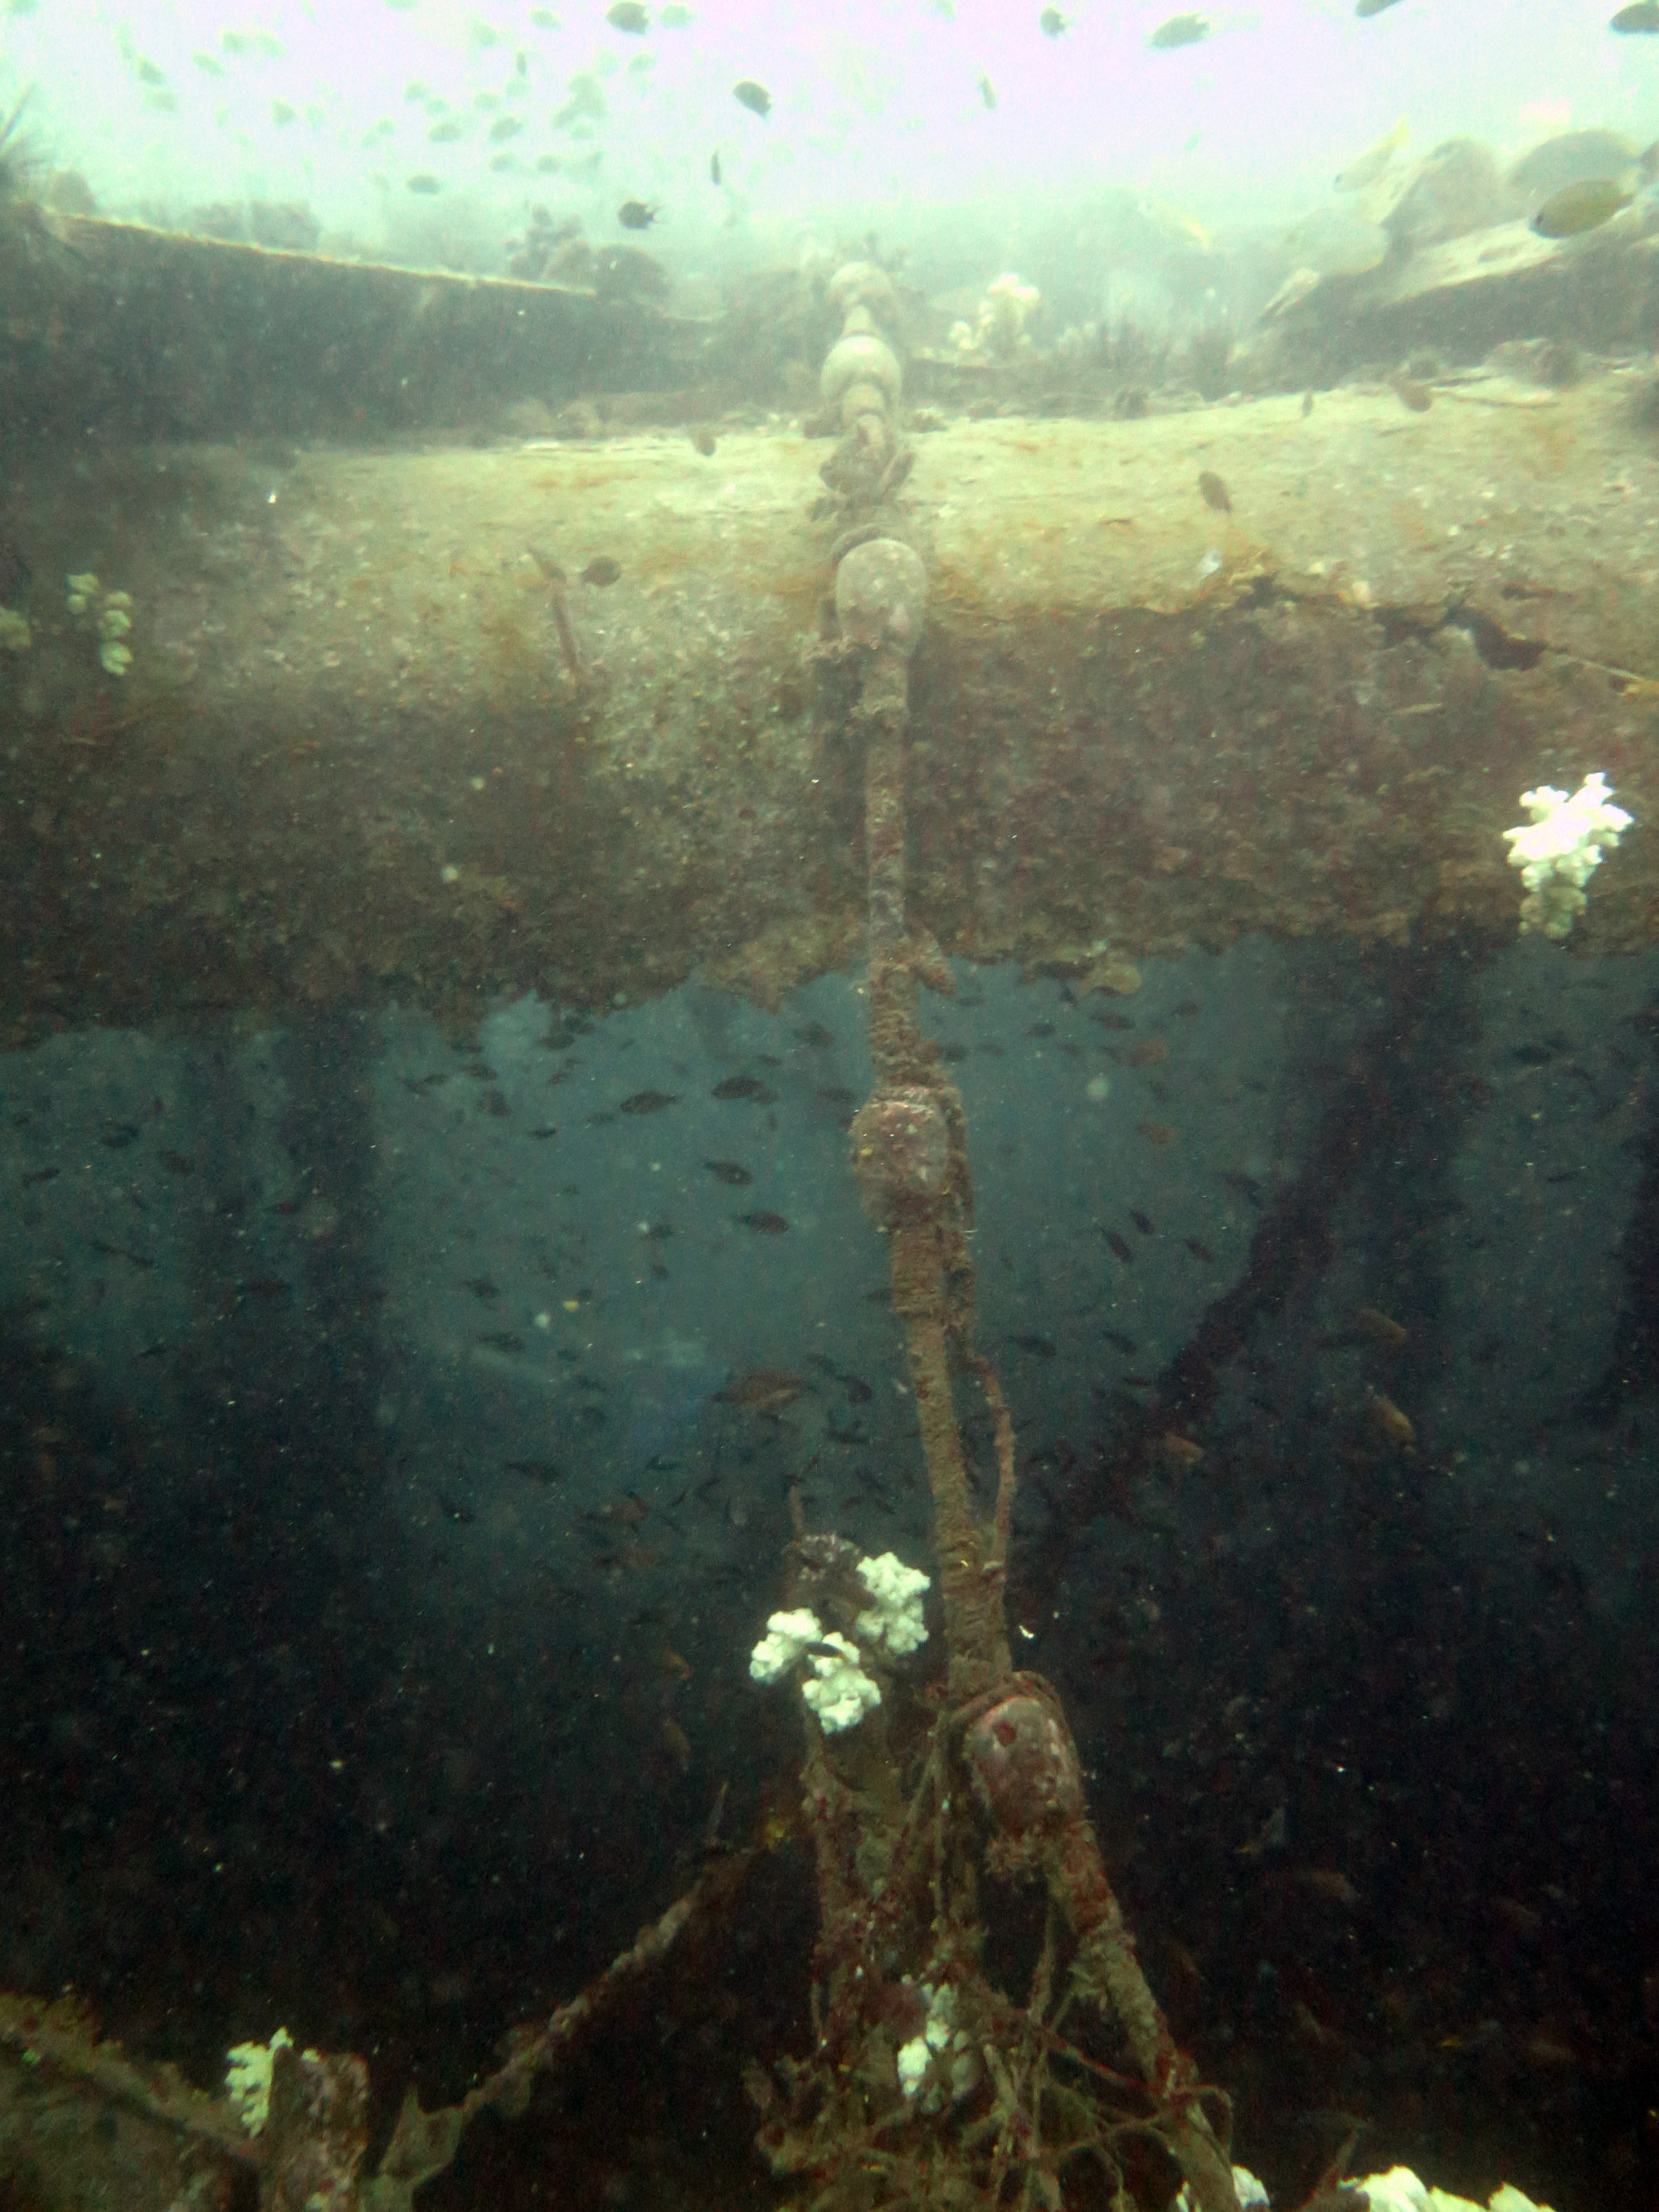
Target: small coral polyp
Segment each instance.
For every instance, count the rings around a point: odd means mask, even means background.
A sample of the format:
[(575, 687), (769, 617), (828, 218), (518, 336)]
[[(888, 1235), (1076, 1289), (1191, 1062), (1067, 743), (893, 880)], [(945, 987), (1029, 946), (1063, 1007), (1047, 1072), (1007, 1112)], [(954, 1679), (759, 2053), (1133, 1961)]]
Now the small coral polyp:
[(1508, 864), (1521, 870), (1528, 895), (1521, 908), (1522, 933), (1535, 930), (1557, 941), (1568, 936), (1588, 903), (1584, 888), (1607, 849), (1614, 848), (1634, 817), (1610, 802), (1612, 794), (1603, 773), (1595, 770), (1571, 796), (1552, 786), (1541, 786), (1521, 794), (1521, 804), (1531, 816), (1531, 823), (1503, 832), (1510, 847)]
[(751, 1678), (765, 1685), (799, 1672), (803, 1700), (826, 1735), (836, 1735), (854, 1727), (881, 1704), (880, 1687), (862, 1664), (862, 1650), (877, 1648), (893, 1656), (907, 1656), (927, 1639), (921, 1604), (931, 1578), (889, 1553), (859, 1560), (854, 1575), (872, 1603), (854, 1621), (863, 1648), (841, 1632), (825, 1628), (816, 1612), (805, 1607), (774, 1613), (750, 1657)]

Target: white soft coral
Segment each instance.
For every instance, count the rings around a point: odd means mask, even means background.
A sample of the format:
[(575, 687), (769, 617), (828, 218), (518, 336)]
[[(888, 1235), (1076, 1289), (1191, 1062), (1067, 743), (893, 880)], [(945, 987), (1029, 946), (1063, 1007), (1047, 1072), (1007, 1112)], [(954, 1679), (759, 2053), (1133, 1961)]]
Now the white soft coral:
[(1553, 939), (1565, 939), (1587, 906), (1584, 887), (1603, 858), (1603, 848), (1614, 848), (1634, 817), (1610, 802), (1612, 794), (1601, 771), (1589, 774), (1572, 795), (1547, 785), (1522, 793), (1521, 803), (1532, 817), (1530, 823), (1507, 830), (1504, 834), (1510, 845), (1509, 865), (1520, 869), (1528, 895), (1521, 907), (1522, 930), (1535, 929)]

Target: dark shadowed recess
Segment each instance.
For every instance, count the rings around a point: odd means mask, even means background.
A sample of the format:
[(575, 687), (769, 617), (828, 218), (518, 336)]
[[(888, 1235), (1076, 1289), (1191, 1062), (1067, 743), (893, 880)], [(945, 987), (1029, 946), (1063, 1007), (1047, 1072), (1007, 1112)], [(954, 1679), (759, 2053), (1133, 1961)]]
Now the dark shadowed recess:
[[(1394, 955), (1375, 963), (1381, 1010), (1341, 1074), (1300, 1176), (1265, 1206), (1244, 1277), (1212, 1307), (1146, 1402), (1113, 1401), (1096, 1438), (1033, 1469), (1033, 1515), (1013, 1579), (1019, 1616), (1057, 1619), (1041, 1659), (1064, 1684), (1094, 1783), (1097, 1814), (1153, 1978), (1206, 2071), (1237, 2096), (1242, 2155), (1294, 2203), (1357, 2132), (1351, 2171), (1404, 2163), (1481, 2199), (1500, 2173), (1564, 2211), (1659, 2196), (1659, 1555), (1635, 1561), (1635, 1601), (1617, 1611), (1598, 1603), (1546, 1512), (1460, 1483), (1457, 1459), (1426, 1436), (1402, 1452), (1358, 1412), (1334, 1408), (1318, 1350), (1382, 1261), (1412, 1292), (1395, 1316), (1411, 1334), (1393, 1370), (1402, 1400), (1427, 1403), (1449, 1368), (1433, 1253), (1461, 1118), (1475, 1103), (1455, 1075), (1475, 1013), (1469, 968)], [(1622, 1482), (1651, 1481), (1656, 1284), (1659, 1282), (1659, 1115), (1650, 1110), (1612, 1368), (1577, 1413), (1598, 1467), (1616, 1446)], [(1207, 1421), (1203, 1473), (1175, 1475), (1158, 1460), (1158, 1435)], [(1086, 1529), (1102, 1570), (1085, 1591), (1066, 1584)]]

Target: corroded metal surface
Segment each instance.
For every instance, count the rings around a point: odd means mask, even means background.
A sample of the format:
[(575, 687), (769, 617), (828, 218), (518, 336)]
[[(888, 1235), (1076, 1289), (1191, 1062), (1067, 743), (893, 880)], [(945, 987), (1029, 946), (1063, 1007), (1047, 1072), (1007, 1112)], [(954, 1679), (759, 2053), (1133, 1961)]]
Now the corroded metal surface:
[[(823, 447), (785, 425), (721, 437), (713, 455), (672, 434), (506, 450), (373, 454), (189, 447), (50, 467), (13, 489), (3, 520), (33, 641), (0, 662), (5, 699), (4, 1032), (310, 1000), (417, 1000), (466, 1019), (495, 994), (533, 987), (594, 1002), (659, 989), (694, 969), (769, 998), (862, 944), (861, 763), (847, 720), (854, 672), (821, 651), (832, 522), (812, 518)], [(1422, 928), (1514, 929), (1521, 891), (1502, 843), (1524, 787), (1603, 769), (1640, 825), (1658, 821), (1659, 476), (1633, 375), (1550, 395), (1489, 380), (1441, 391), (1420, 414), (1385, 390), (1258, 401), (1132, 423), (998, 421), (920, 434), (904, 504), (933, 582), (927, 632), (913, 668), (909, 811), (915, 907), (947, 951), (1051, 963), (1109, 983), (1135, 955), (1266, 929), (1397, 939)], [(1602, 948), (1649, 942), (1659, 909), (1659, 842), (1638, 828), (1595, 878), (1583, 941)], [(88, 619), (67, 611), (63, 578), (85, 571), (132, 597), (131, 673), (106, 678)], [(1200, 471), (1220, 477), (1231, 509), (1206, 501)]]

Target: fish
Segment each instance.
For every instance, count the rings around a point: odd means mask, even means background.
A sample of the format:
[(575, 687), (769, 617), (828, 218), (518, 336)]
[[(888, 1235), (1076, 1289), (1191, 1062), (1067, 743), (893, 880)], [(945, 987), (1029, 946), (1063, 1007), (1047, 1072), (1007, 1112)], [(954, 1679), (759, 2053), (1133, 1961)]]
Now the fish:
[(131, 1124), (116, 1124), (108, 1128), (100, 1139), (100, 1144), (112, 1150), (124, 1149), (137, 1139), (142, 1133), (138, 1126)]
[(161, 1164), (172, 1173), (177, 1176), (187, 1176), (194, 1172), (194, 1162), (192, 1158), (175, 1152), (164, 1150), (159, 1155)]
[(1138, 1350), (1138, 1341), (1122, 1332), (1109, 1329), (1103, 1329), (1101, 1334), (1103, 1341), (1123, 1356), (1133, 1356)]
[(1402, 1325), (1382, 1310), (1373, 1306), (1364, 1305), (1356, 1310), (1353, 1318), (1357, 1330), (1368, 1339), (1392, 1349), (1399, 1349), (1408, 1341), (1408, 1332)]
[(743, 1214), (736, 1218), (740, 1224), (760, 1234), (779, 1236), (787, 1232), (789, 1225), (786, 1218), (775, 1212), (760, 1210)]
[(659, 27), (670, 28), (679, 28), (688, 27), (693, 20), (690, 9), (680, 3), (680, 0), (669, 0), (669, 3), (662, 8), (659, 18)]
[(1610, 20), (1609, 29), (1622, 35), (1659, 35), (1659, 0), (1632, 0), (1632, 3), (1621, 8)]
[(500, 1296), (499, 1288), (486, 1274), (470, 1279), (464, 1279), (463, 1285), (483, 1303), (491, 1303)]
[(500, 118), (492, 125), (488, 134), (488, 139), (490, 143), (501, 143), (520, 135), (525, 126), (519, 118), (508, 116)]
[(1146, 1038), (1137, 1042), (1125, 1054), (1125, 1066), (1137, 1067), (1161, 1064), (1167, 1057), (1167, 1044), (1160, 1038)]
[(714, 1395), (714, 1402), (740, 1407), (763, 1419), (775, 1418), (799, 1395), (805, 1385), (799, 1377), (783, 1370), (753, 1370)]
[(1070, 27), (1068, 21), (1057, 8), (1050, 6), (1043, 9), (1038, 18), (1038, 27), (1044, 35), (1051, 39), (1062, 35)]
[(741, 1075), (723, 1079), (714, 1086), (710, 1095), (716, 1101), (749, 1100), (753, 1099), (769, 1100), (773, 1096), (760, 1079), (753, 1076)]
[(1200, 1240), (1194, 1237), (1189, 1237), (1183, 1240), (1188, 1251), (1197, 1259), (1206, 1265), (1215, 1265), (1215, 1256), (1212, 1251)]
[(606, 9), (605, 21), (617, 31), (631, 35), (643, 35), (650, 27), (648, 10), (636, 0), (613, 0), (613, 4)]
[[(982, 70), (978, 77), (978, 88), (982, 102), (987, 110), (994, 110), (997, 106), (997, 96), (995, 89), (987, 72)], [(1659, 0), (1655, 0), (1655, 4), (1659, 4)]]
[(754, 1179), (752, 1173), (738, 1163), (720, 1160), (708, 1160), (702, 1163), (704, 1168), (722, 1183), (730, 1187), (744, 1187), (751, 1184)]
[(413, 193), (422, 196), (434, 196), (443, 190), (441, 180), (431, 173), (419, 172), (405, 179), (405, 189)]
[(623, 203), (617, 211), (617, 220), (623, 227), (632, 230), (643, 230), (652, 225), (659, 212), (659, 205), (630, 199)]
[(1197, 1466), (1205, 1456), (1204, 1449), (1194, 1440), (1176, 1432), (1164, 1432), (1153, 1440), (1152, 1449), (1154, 1455), (1171, 1471), (1177, 1472), (1188, 1470)]
[(1358, 20), (1368, 20), (1397, 3), (1397, 0), (1357, 0), (1353, 13)]
[(270, 111), (272, 124), (277, 127), (285, 127), (295, 119), (296, 111), (290, 104), (280, 99), (272, 99)]
[(596, 587), (608, 587), (618, 580), (622, 573), (619, 564), (609, 556), (597, 556), (590, 561), (580, 574), (580, 581)]
[(1215, 512), (1228, 513), (1232, 512), (1231, 498), (1223, 479), (1212, 471), (1206, 470), (1200, 471), (1197, 480), (1199, 489), (1206, 506)]
[(1105, 1236), (1105, 1240), (1109, 1249), (1122, 1263), (1132, 1263), (1133, 1259), (1133, 1249), (1125, 1238), (1117, 1231), (1108, 1231)]
[(1202, 15), (1190, 13), (1178, 15), (1168, 19), (1151, 33), (1147, 42), (1150, 47), (1158, 50), (1170, 50), (1200, 42), (1206, 39), (1210, 27), (1208, 19)]
[(1334, 181), (1335, 190), (1344, 192), (1359, 192), (1377, 180), (1407, 141), (1409, 134), (1407, 119), (1402, 115), (1390, 131), (1336, 175)]
[(797, 1030), (796, 1037), (801, 1044), (813, 1049), (826, 1049), (833, 1046), (836, 1041), (834, 1034), (823, 1024), (816, 1021), (810, 1021)]
[(1053, 1340), (1041, 1334), (1028, 1334), (1012, 1336), (1009, 1340), (1013, 1346), (1035, 1357), (1044, 1359), (1052, 1359), (1057, 1356), (1058, 1348)]
[(479, 1334), (475, 1339), (476, 1342), (488, 1348), (509, 1355), (522, 1353), (526, 1348), (524, 1338), (513, 1332), (499, 1331)]
[(1570, 184), (1551, 196), (1534, 216), (1530, 227), (1537, 235), (1558, 240), (1577, 236), (1600, 227), (1632, 204), (1632, 194), (1617, 179), (1602, 178)]
[(1368, 1414), (1372, 1427), (1382, 1440), (1401, 1450), (1410, 1450), (1415, 1447), (1415, 1430), (1408, 1416), (1384, 1393), (1373, 1392), (1368, 1405)]
[(665, 1094), (654, 1090), (645, 1090), (631, 1095), (620, 1103), (618, 1111), (635, 1115), (653, 1115), (663, 1111), (678, 1103), (678, 1094)]
[(771, 95), (763, 85), (753, 80), (743, 80), (733, 87), (733, 95), (738, 102), (757, 116), (763, 118), (769, 115), (772, 106)]
[(1291, 1878), (1298, 1884), (1346, 1908), (1352, 1909), (1361, 1903), (1361, 1893), (1347, 1876), (1338, 1869), (1310, 1866), (1294, 1870)]
[(552, 1462), (531, 1459), (519, 1459), (504, 1461), (502, 1464), (507, 1471), (520, 1474), (549, 1486), (562, 1483), (566, 1479), (566, 1473), (563, 1468)]
[(459, 140), (465, 135), (465, 125), (456, 118), (446, 118), (434, 125), (427, 133), (428, 142), (435, 143), (451, 143)]
[[(722, 172), (719, 149), (715, 149), (710, 155), (708, 169), (710, 182), (718, 188), (722, 184)], [(1659, 0), (1655, 0), (1655, 4), (1659, 4)]]
[(1154, 1222), (1140, 1209), (1131, 1209), (1130, 1217), (1133, 1224), (1141, 1234), (1150, 1237), (1157, 1234)]
[(1138, 1133), (1149, 1142), (1160, 1146), (1166, 1146), (1173, 1141), (1175, 1131), (1168, 1126), (1149, 1120), (1144, 1120), (1137, 1124)]
[(1400, 372), (1389, 380), (1391, 387), (1404, 404), (1412, 411), (1426, 412), (1431, 406), (1433, 395), (1430, 387), (1421, 381)]

